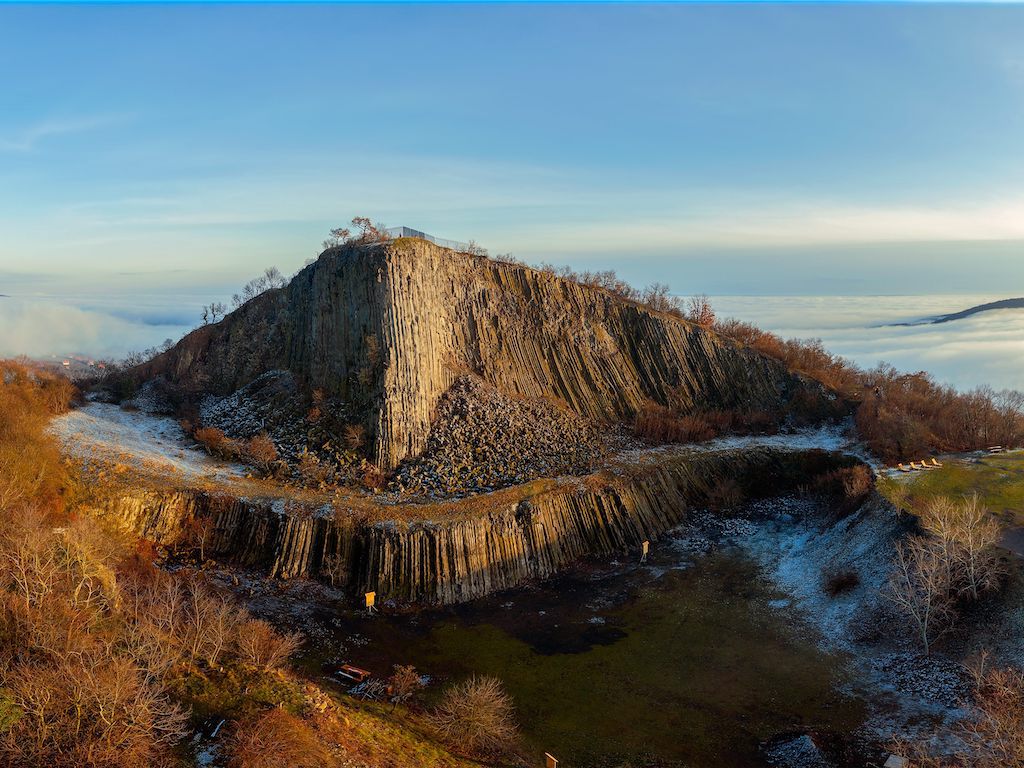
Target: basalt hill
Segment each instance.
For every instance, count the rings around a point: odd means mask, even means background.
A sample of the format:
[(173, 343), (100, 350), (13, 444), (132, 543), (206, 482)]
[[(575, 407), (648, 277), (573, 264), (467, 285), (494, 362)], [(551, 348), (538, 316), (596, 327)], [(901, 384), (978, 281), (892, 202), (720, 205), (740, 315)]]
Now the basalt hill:
[(287, 371), (294, 375), (299, 395), (326, 393), (335, 409), (366, 432), (366, 456), (386, 472), (425, 450), (446, 395), (459, 380), (468, 377), (509, 401), (545, 402), (599, 429), (630, 421), (647, 403), (670, 404), (682, 412), (716, 409), (780, 411), (801, 391), (822, 389), (788, 372), (783, 364), (673, 314), (652, 309), (604, 290), (531, 268), (449, 250), (420, 239), (404, 238), (370, 245), (353, 244), (329, 249), (282, 287), (257, 296), (218, 323), (199, 328), (137, 371), (144, 380), (160, 375), (188, 390), (227, 396), (271, 372)]
[[(732, 495), (750, 498), (792, 491), (857, 460), (826, 452), (839, 446), (831, 439), (753, 437), (736, 445), (653, 447), (628, 436), (637, 414), (661, 407), (675, 415), (725, 411), (782, 415), (824, 413), (841, 402), (830, 390), (790, 372), (782, 363), (671, 312), (660, 311), (611, 291), (530, 267), (449, 250), (416, 238), (330, 248), (283, 287), (256, 296), (222, 320), (193, 331), (168, 351), (132, 371), (142, 390), (173, 391), (198, 408), (198, 419), (240, 440), (265, 431), (283, 456), (344, 439), (350, 430), (366, 436), (359, 447), (385, 475), (387, 493), (334, 484), (308, 484), (148, 469), (125, 474), (115, 465), (91, 502), (97, 514), (136, 534), (170, 547), (201, 531), (204, 556), (265, 570), (276, 577), (315, 577), (356, 595), (373, 590), (382, 598), (431, 603), (458, 603), (549, 575), (584, 556), (634, 551), (686, 519), (690, 509), (728, 505)], [(124, 421), (123, 409), (95, 404), (96, 417)], [(95, 465), (74, 435), (64, 445)], [(183, 435), (172, 450), (188, 454)], [(94, 429), (88, 413), (81, 416), (86, 431)], [(163, 441), (174, 422), (156, 430)], [(151, 418), (129, 411), (129, 421)]]

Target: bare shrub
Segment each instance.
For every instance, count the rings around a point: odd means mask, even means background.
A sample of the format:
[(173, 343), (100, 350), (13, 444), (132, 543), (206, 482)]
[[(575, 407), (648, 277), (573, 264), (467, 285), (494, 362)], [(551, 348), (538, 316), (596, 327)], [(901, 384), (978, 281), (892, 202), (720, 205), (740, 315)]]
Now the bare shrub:
[(481, 755), (498, 754), (508, 749), (514, 742), (518, 733), (514, 718), (514, 710), (512, 702), (498, 679), (491, 677), (473, 677), (445, 690), (439, 703), (429, 716), (430, 721), (446, 743), (457, 749), (462, 749), (471, 754)]
[(317, 455), (308, 451), (303, 451), (299, 458), (297, 469), (300, 481), (305, 484), (315, 487), (322, 487), (331, 481), (333, 474), (331, 467), (326, 463), (321, 461)]
[(366, 428), (361, 424), (349, 424), (344, 427), (342, 436), (345, 444), (349, 450), (356, 451), (364, 447), (366, 443)]
[(238, 458), (241, 453), (241, 447), (236, 441), (226, 436), (222, 430), (214, 427), (198, 427), (193, 433), (193, 437), (210, 455), (220, 458), (230, 460)]
[(322, 768), (331, 762), (330, 753), (318, 739), (314, 730), (303, 720), (280, 708), (274, 708), (244, 719), (234, 726), (227, 740), (226, 750), (229, 757), (228, 768)]
[(956, 734), (959, 738), (957, 753), (951, 756), (936, 755), (928, 742), (897, 742), (893, 748), (894, 752), (908, 760), (908, 768), (962, 768), (967, 765), (976, 768), (1024, 768), (1024, 671), (1014, 667), (992, 668), (988, 662), (988, 653), (983, 653), (967, 666), (973, 678), (973, 715), (957, 720)]
[(858, 464), (853, 466), (840, 468), (815, 477), (813, 481), (813, 487), (820, 493), (849, 501), (859, 501), (874, 488), (874, 480), (871, 470), (863, 464)]
[(467, 243), (465, 253), (473, 256), (484, 257), (488, 257), (488, 250), (481, 246), (472, 239)]
[(709, 508), (715, 511), (727, 511), (737, 508), (743, 503), (745, 496), (737, 482), (731, 478), (719, 478), (711, 487), (708, 492), (707, 501)]
[(66, 379), (25, 363), (0, 360), (0, 510), (11, 511), (27, 503), (55, 507), (60, 505), (61, 489), (68, 481), (68, 474), (54, 439), (47, 433), (45, 427), (50, 416), (66, 411), (76, 393), (74, 385)]
[(294, 654), (301, 645), (301, 635), (296, 633), (286, 634), (279, 633), (267, 622), (257, 619), (249, 619), (238, 626), (236, 645), (239, 656), (244, 662), (264, 671), (269, 671), (278, 668)]
[(679, 298), (671, 294), (669, 286), (663, 283), (653, 283), (643, 290), (639, 299), (640, 303), (655, 311), (677, 314), (681, 314), (681, 306)]
[(261, 433), (247, 440), (244, 451), (246, 459), (256, 467), (261, 472), (268, 475), (271, 471), (273, 463), (279, 458), (278, 450), (272, 439), (265, 433)]
[(392, 712), (397, 704), (404, 704), (411, 700), (423, 687), (424, 683), (414, 666), (408, 665), (395, 665), (392, 674), (387, 681), (390, 691), (390, 697), (393, 705)]
[(826, 567), (822, 572), (822, 590), (832, 598), (855, 589), (860, 583), (860, 577), (856, 569), (850, 568)]
[(102, 768), (113, 766), (155, 765), (166, 749), (184, 736), (187, 717), (153, 686), (146, 684), (136, 667), (128, 659), (110, 658), (88, 654), (75, 656), (46, 666), (22, 665), (3, 674), (3, 683), (9, 697), (22, 714), (0, 738), (0, 754), (7, 765)]
[(973, 759), (972, 765), (982, 768), (1024, 768), (1024, 671), (1015, 667), (990, 668), (987, 661), (987, 655), (983, 654), (970, 668), (974, 679), (975, 706), (978, 716), (961, 721), (963, 731)]

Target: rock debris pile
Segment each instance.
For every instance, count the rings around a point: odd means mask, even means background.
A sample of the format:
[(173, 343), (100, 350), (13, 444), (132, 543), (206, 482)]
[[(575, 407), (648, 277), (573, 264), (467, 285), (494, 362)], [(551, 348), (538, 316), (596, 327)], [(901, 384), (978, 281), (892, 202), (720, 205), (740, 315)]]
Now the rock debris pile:
[(456, 381), (442, 400), (424, 452), (421, 456), (400, 466), (393, 480), (393, 489), (420, 495), (439, 497), (493, 490), (543, 477), (589, 472), (605, 453), (606, 448), (596, 425), (545, 400), (526, 400), (507, 396), (475, 377), (465, 376)]
[(274, 443), (281, 458), (290, 464), (295, 463), (305, 450), (320, 454), (333, 452), (334, 443), (341, 443), (332, 426), (346, 422), (348, 414), (343, 403), (332, 401), (320, 411), (326, 412), (316, 419), (310, 419), (310, 409), (293, 374), (287, 371), (275, 370), (267, 372), (233, 393), (222, 397), (207, 395), (200, 404), (200, 421), (202, 425), (221, 429), (228, 437), (238, 440), (246, 440), (265, 432)]

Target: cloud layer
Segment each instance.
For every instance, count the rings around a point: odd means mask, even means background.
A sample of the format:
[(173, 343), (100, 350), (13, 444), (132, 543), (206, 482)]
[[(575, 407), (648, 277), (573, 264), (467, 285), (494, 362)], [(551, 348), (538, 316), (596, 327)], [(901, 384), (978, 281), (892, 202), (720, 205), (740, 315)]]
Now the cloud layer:
[(965, 389), (987, 384), (999, 389), (1008, 388), (1024, 390), (1024, 312), (1011, 310), (983, 313), (964, 320), (935, 326), (894, 327), (885, 324), (903, 322), (955, 311), (1007, 296), (940, 296), (920, 297), (718, 297), (713, 301), (720, 316), (731, 316), (750, 321), (785, 337), (821, 338), (828, 349), (869, 368), (882, 360), (906, 371), (927, 370), (941, 381)]

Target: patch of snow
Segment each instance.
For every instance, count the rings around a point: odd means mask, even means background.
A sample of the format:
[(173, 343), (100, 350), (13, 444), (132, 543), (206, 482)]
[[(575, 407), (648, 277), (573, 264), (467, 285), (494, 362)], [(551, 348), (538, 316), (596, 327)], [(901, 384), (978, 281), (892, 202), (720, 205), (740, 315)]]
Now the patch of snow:
[[(934, 726), (947, 733), (949, 724), (965, 716), (960, 704), (967, 692), (961, 666), (936, 654), (927, 658), (916, 651), (893, 618), (883, 595), (891, 570), (895, 542), (905, 534), (906, 522), (885, 502), (877, 498), (847, 516), (836, 519), (810, 499), (785, 498), (753, 503), (751, 511), (757, 522), (752, 533), (730, 540), (758, 562), (773, 583), (792, 598), (792, 603), (809, 624), (819, 632), (824, 650), (849, 654), (851, 667), (855, 674), (849, 686), (862, 694), (872, 707), (865, 729), (884, 741), (896, 734), (915, 739), (932, 737)], [(855, 570), (860, 583), (833, 597), (823, 587), (825, 571)]]
[(115, 466), (121, 465), (190, 479), (200, 477), (216, 480), (231, 480), (244, 477), (245, 469), (240, 465), (219, 461), (196, 449), (175, 420), (169, 417), (150, 415), (140, 411), (123, 409), (116, 405), (98, 402), (90, 402), (83, 407), (59, 416), (51, 422), (50, 430), (58, 438), (67, 454), (85, 461)]
[(658, 454), (687, 452), (696, 453), (742, 450), (751, 448), (764, 447), (797, 451), (818, 450), (847, 453), (874, 467), (880, 466), (878, 462), (867, 450), (864, 445), (851, 437), (851, 424), (846, 421), (839, 424), (828, 424), (815, 428), (763, 435), (727, 435), (701, 443), (664, 445), (653, 448), (647, 447), (630, 449), (619, 453), (619, 457), (627, 461), (635, 461)]

